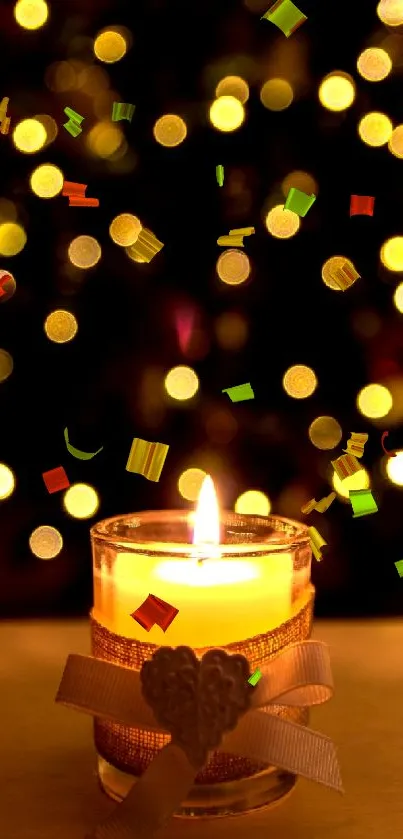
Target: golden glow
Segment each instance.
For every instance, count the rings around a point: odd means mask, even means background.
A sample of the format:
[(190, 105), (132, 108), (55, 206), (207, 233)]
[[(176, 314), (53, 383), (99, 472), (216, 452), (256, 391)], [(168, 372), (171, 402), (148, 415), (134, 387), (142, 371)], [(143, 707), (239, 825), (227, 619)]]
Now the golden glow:
[(25, 232), (21, 225), (13, 222), (7, 222), (0, 225), (0, 254), (4, 256), (14, 256), (22, 251), (27, 241), (27, 237)]
[(106, 121), (101, 121), (92, 127), (86, 136), (86, 143), (87, 147), (92, 154), (101, 158), (106, 159), (114, 157), (118, 153), (124, 153), (127, 145), (124, 134), (121, 128), (114, 124)]
[(16, 283), (14, 278), (12, 274), (8, 271), (0, 270), (0, 274), (1, 286), (3, 293), (0, 298), (0, 304), (6, 303), (14, 294), (16, 290)]
[(93, 267), (97, 264), (101, 256), (101, 248), (97, 240), (90, 236), (83, 235), (75, 238), (70, 244), (68, 251), (68, 256), (73, 265), (79, 268), (86, 269)]
[(13, 132), (12, 137), (14, 144), (19, 151), (28, 154), (34, 153), (40, 150), (47, 143), (47, 134), (45, 129), (41, 122), (33, 118), (29, 118), (21, 121), (17, 124)]
[(300, 227), (300, 217), (295, 213), (285, 208), (283, 203), (272, 208), (268, 213), (265, 219), (266, 226), (269, 233), (276, 238), (283, 239), (291, 238), (293, 236), (297, 233)]
[(357, 69), (361, 76), (368, 81), (375, 82), (381, 81), (387, 77), (391, 71), (392, 67), (392, 62), (389, 55), (385, 50), (378, 48), (368, 48), (361, 53), (357, 61)]
[(363, 416), (373, 419), (379, 419), (387, 416), (393, 405), (393, 399), (391, 393), (385, 386), (378, 384), (370, 384), (362, 389), (359, 393), (356, 400), (357, 408)]
[(296, 188), (304, 192), (309, 195), (313, 193), (317, 196), (319, 189), (317, 183), (313, 176), (306, 172), (298, 170), (295, 170), (287, 175), (282, 182), (281, 187), (284, 196), (286, 198), (291, 188)]
[(184, 141), (187, 135), (187, 128), (183, 119), (177, 115), (171, 114), (166, 114), (159, 118), (154, 125), (153, 132), (155, 138), (157, 142), (166, 147), (175, 147)]
[(65, 343), (71, 341), (75, 336), (78, 329), (78, 325), (76, 319), (72, 313), (65, 310), (55, 310), (45, 319), (44, 329), (47, 336), (52, 342), (59, 343)]
[(348, 74), (341, 71), (336, 71), (327, 75), (322, 81), (319, 88), (319, 99), (323, 107), (331, 111), (338, 112), (345, 110), (353, 104), (355, 97), (355, 84), (353, 78)]
[(351, 271), (355, 272), (356, 270), (351, 260), (344, 256), (337, 255), (329, 258), (322, 266), (321, 274), (323, 282), (331, 289), (337, 291), (342, 291), (342, 290), (333, 278), (334, 272), (347, 264)]
[(394, 485), (399, 486), (403, 486), (403, 451), (397, 449), (397, 453), (395, 457), (388, 457), (386, 464), (386, 472), (389, 479)]
[(320, 416), (313, 421), (309, 427), (308, 432), (310, 440), (315, 447), (321, 450), (331, 450), (338, 446), (342, 438), (342, 428), (336, 419), (330, 416)]
[(12, 470), (5, 463), (0, 463), (0, 500), (3, 500), (11, 496), (15, 488), (16, 481), (15, 476)]
[(127, 51), (127, 44), (125, 39), (121, 33), (113, 30), (105, 30), (97, 35), (93, 47), (95, 55), (99, 60), (105, 63), (115, 63), (123, 58)]
[(349, 499), (349, 492), (352, 490), (367, 489), (370, 487), (370, 478), (368, 473), (364, 467), (357, 472), (350, 476), (342, 480), (341, 480), (334, 471), (332, 478), (333, 489), (342, 498)]
[(230, 249), (221, 253), (217, 261), (216, 268), (218, 276), (223, 283), (230, 285), (237, 285), (241, 284), (247, 280), (250, 274), (251, 268), (250, 262), (248, 256), (242, 251), (234, 249)]
[(234, 509), (236, 513), (245, 514), (250, 514), (262, 516), (266, 516), (269, 515), (271, 508), (270, 502), (268, 498), (263, 492), (255, 490), (248, 490), (238, 497), (235, 503)]
[(209, 475), (206, 475), (203, 481), (200, 492), (194, 518), (194, 525), (193, 544), (199, 548), (203, 549), (209, 545), (218, 546), (220, 542), (220, 527), (219, 510), (217, 497), (212, 479)]
[(49, 526), (40, 526), (32, 532), (29, 541), (29, 545), (32, 552), (37, 558), (46, 560), (55, 558), (60, 552), (63, 546), (63, 540), (61, 535), (56, 528)]
[(403, 282), (396, 287), (393, 298), (396, 309), (401, 313), (403, 313)]
[(218, 445), (228, 445), (235, 437), (238, 431), (238, 424), (230, 409), (226, 407), (222, 407), (218, 408), (212, 407), (206, 416), (205, 423), (205, 428), (208, 439)]
[(199, 380), (194, 370), (187, 366), (178, 366), (171, 369), (166, 376), (164, 384), (168, 395), (177, 400), (182, 401), (192, 398), (199, 388)]
[(217, 130), (224, 132), (231, 132), (238, 129), (243, 123), (245, 118), (245, 111), (241, 102), (233, 96), (220, 96), (211, 105), (209, 113), (209, 117), (212, 124)]
[(63, 499), (63, 505), (67, 513), (74, 518), (82, 520), (90, 518), (95, 515), (99, 507), (99, 498), (95, 489), (87, 484), (78, 483), (72, 485), (65, 493)]
[(138, 237), (142, 227), (140, 220), (132, 214), (124, 213), (115, 217), (110, 225), (109, 232), (112, 239), (118, 246), (129, 247), (135, 243)]
[[(155, 569), (154, 573), (156, 577), (166, 582), (176, 583), (196, 588), (202, 588), (222, 586), (226, 587), (230, 584), (246, 582), (250, 580), (257, 579), (260, 575), (258, 566), (246, 561), (231, 559), (218, 559), (210, 558), (210, 554), (219, 550), (207, 544), (206, 549), (207, 558), (200, 562), (193, 562), (189, 559), (183, 560), (161, 561)], [(133, 573), (132, 558), (130, 555), (131, 563), (131, 574)], [(117, 559), (123, 559), (125, 555), (120, 555)], [(114, 570), (116, 576), (116, 563)], [(205, 618), (208, 619), (208, 611)], [(119, 573), (121, 567), (119, 562)]]
[(45, 24), (48, 18), (49, 11), (47, 4), (44, 0), (18, 0), (14, 8), (14, 15), (17, 22), (21, 27), (30, 30), (36, 30)]
[(381, 248), (380, 255), (380, 259), (386, 268), (391, 271), (398, 272), (403, 271), (403, 236), (397, 236), (389, 239), (384, 242)]
[(236, 98), (243, 104), (249, 99), (249, 86), (245, 80), (238, 76), (227, 76), (218, 83), (215, 93), (217, 98), (223, 96), (231, 96)]
[(10, 354), (4, 349), (0, 349), (0, 383), (4, 382), (11, 374), (13, 371), (13, 360)]
[(178, 489), (181, 496), (187, 500), (194, 502), (198, 500), (206, 473), (201, 469), (192, 467), (184, 471), (180, 476), (178, 482)]
[(293, 102), (293, 89), (291, 85), (287, 80), (280, 78), (273, 78), (264, 83), (260, 91), (260, 99), (264, 107), (272, 111), (278, 112), (286, 109)]
[(61, 191), (63, 186), (64, 178), (62, 171), (56, 166), (52, 164), (44, 164), (37, 167), (32, 173), (30, 179), (30, 185), (33, 192), (39, 197), (47, 199), (52, 198), (59, 194)]
[(17, 212), (15, 204), (9, 200), (4, 198), (0, 198), (0, 223), (8, 221), (16, 221), (17, 217)]
[(358, 125), (358, 132), (360, 137), (364, 143), (372, 147), (379, 147), (386, 144), (391, 138), (393, 130), (393, 125), (390, 119), (384, 114), (380, 112), (370, 112), (361, 119)]
[(378, 16), (383, 23), (388, 26), (399, 26), (403, 24), (403, 0), (380, 0), (376, 9)]
[(296, 399), (302, 399), (311, 396), (315, 390), (318, 384), (316, 376), (312, 369), (304, 365), (294, 365), (287, 370), (283, 378), (283, 385), (284, 389), (289, 396)]
[(45, 73), (45, 81), (48, 88), (55, 92), (63, 92), (72, 90), (76, 87), (77, 81), (76, 70), (72, 63), (67, 61), (60, 61), (52, 64), (48, 67)]
[(215, 329), (218, 342), (223, 349), (236, 351), (241, 349), (245, 344), (247, 340), (249, 331), (247, 323), (244, 316), (236, 312), (225, 312), (217, 318), (215, 325)]
[(398, 125), (393, 131), (388, 144), (388, 148), (391, 153), (396, 157), (403, 160), (403, 125)]

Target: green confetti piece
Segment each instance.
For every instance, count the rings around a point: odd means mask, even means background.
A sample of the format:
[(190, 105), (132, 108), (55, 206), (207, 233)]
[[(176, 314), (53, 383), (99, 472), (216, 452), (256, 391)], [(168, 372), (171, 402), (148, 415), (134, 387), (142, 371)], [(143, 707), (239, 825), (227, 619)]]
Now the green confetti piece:
[(220, 164), (216, 166), (216, 176), (217, 182), (220, 187), (222, 187), (224, 183), (224, 166)]
[(254, 398), (254, 392), (249, 382), (245, 384), (236, 386), (222, 390), (223, 393), (228, 393), (229, 396), (232, 402), (237, 402), (242, 401), (249, 400)]
[(103, 447), (93, 453), (84, 452), (77, 449), (70, 444), (68, 434), (68, 430), (66, 427), (64, 430), (64, 436), (67, 448), (70, 454), (77, 459), (86, 460), (92, 459), (94, 457), (103, 450)]
[(394, 563), (397, 571), (398, 571), (399, 577), (403, 577), (403, 559)]
[(349, 493), (349, 498), (351, 502), (354, 513), (353, 518), (369, 515), (378, 512), (378, 508), (371, 491), (367, 489), (351, 491)]
[(79, 124), (79, 125), (83, 122), (84, 118), (84, 117), (80, 115), (72, 109), (69, 107), (64, 108), (64, 112), (68, 118), (74, 122)]
[(256, 685), (261, 678), (262, 674), (259, 668), (257, 668), (248, 680), (249, 681), (247, 682), (253, 686), (257, 686)]
[(70, 120), (62, 126), (74, 137), (77, 137), (82, 131), (81, 127), (76, 123), (72, 120)]
[(289, 191), (284, 206), (284, 208), (292, 211), (301, 217), (305, 217), (308, 211), (316, 200), (316, 196), (312, 193), (310, 196), (296, 188), (292, 187)]
[(261, 19), (267, 19), (275, 25), (288, 37), (308, 19), (290, 0), (277, 0), (277, 2), (263, 15)]
[(124, 103), (114, 102), (112, 108), (112, 121), (120, 121), (125, 119), (131, 122), (135, 109), (134, 105), (128, 103)]

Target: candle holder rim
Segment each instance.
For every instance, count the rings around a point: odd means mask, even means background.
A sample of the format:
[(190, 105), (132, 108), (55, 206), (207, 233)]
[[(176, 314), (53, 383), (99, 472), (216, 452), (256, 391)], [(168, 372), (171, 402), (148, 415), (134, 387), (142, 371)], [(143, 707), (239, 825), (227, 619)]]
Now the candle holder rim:
[[(150, 556), (154, 553), (189, 557), (191, 550), (195, 548), (191, 542), (178, 542), (170, 538), (165, 549), (155, 536), (147, 538), (139, 534), (140, 526), (154, 522), (163, 523), (193, 526), (194, 510), (175, 509), (177, 510), (148, 510), (132, 513), (121, 514), (100, 520), (90, 528), (91, 542), (102, 543), (105, 547), (109, 546), (115, 549), (121, 548), (134, 553), (146, 549)], [(261, 529), (265, 526), (270, 528), (270, 522), (274, 528), (276, 523), (281, 526), (280, 538), (254, 541), (238, 542), (221, 542), (218, 546), (222, 557), (230, 557), (239, 552), (240, 545), (251, 556), (266, 552), (269, 548), (277, 553), (303, 547), (309, 544), (308, 526), (292, 519), (275, 515), (262, 516), (251, 514), (242, 514), (232, 511), (220, 510), (220, 524), (225, 524), (230, 532), (230, 527), (242, 523), (252, 529)], [(126, 521), (126, 528), (132, 528), (133, 534), (126, 536), (118, 532), (117, 526)], [(147, 546), (158, 541), (158, 549), (154, 552)]]

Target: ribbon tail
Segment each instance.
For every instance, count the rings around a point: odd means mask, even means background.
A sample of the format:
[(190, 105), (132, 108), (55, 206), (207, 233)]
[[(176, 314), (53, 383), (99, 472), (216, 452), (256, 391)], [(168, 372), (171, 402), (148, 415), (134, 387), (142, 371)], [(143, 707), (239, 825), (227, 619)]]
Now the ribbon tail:
[(344, 792), (335, 747), (332, 741), (325, 736), (308, 728), (280, 718), (264, 711), (250, 712), (240, 719), (237, 728), (223, 739), (220, 750), (241, 755), (264, 763), (273, 765), (331, 788), (339, 792)]
[(176, 745), (169, 743), (157, 755), (122, 803), (115, 809), (109, 818), (96, 827), (91, 839), (151, 839), (155, 832), (165, 826), (187, 795), (199, 770), (190, 764), (184, 752)]

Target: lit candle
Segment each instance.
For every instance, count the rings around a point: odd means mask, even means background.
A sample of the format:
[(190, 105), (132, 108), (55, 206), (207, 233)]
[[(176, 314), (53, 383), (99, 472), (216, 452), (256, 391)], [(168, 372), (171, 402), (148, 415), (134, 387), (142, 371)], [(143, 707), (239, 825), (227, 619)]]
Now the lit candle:
[[(213, 482), (207, 476), (202, 488), (196, 513), (187, 514), (189, 522), (194, 521), (193, 545), (146, 540), (133, 528), (133, 541), (126, 541), (115, 557), (111, 568), (102, 559), (99, 567), (94, 568), (94, 602), (93, 617), (107, 629), (123, 637), (156, 644), (187, 645), (197, 648), (226, 645), (240, 639), (251, 638), (275, 629), (293, 616), (297, 605), (292, 603), (293, 569), (293, 555), (283, 538), (283, 545), (280, 539), (284, 534), (275, 532), (264, 540), (264, 544), (253, 542), (220, 544), (220, 518)], [(150, 594), (155, 595), (176, 608), (179, 612), (165, 634), (157, 624), (148, 632), (130, 616)]]

